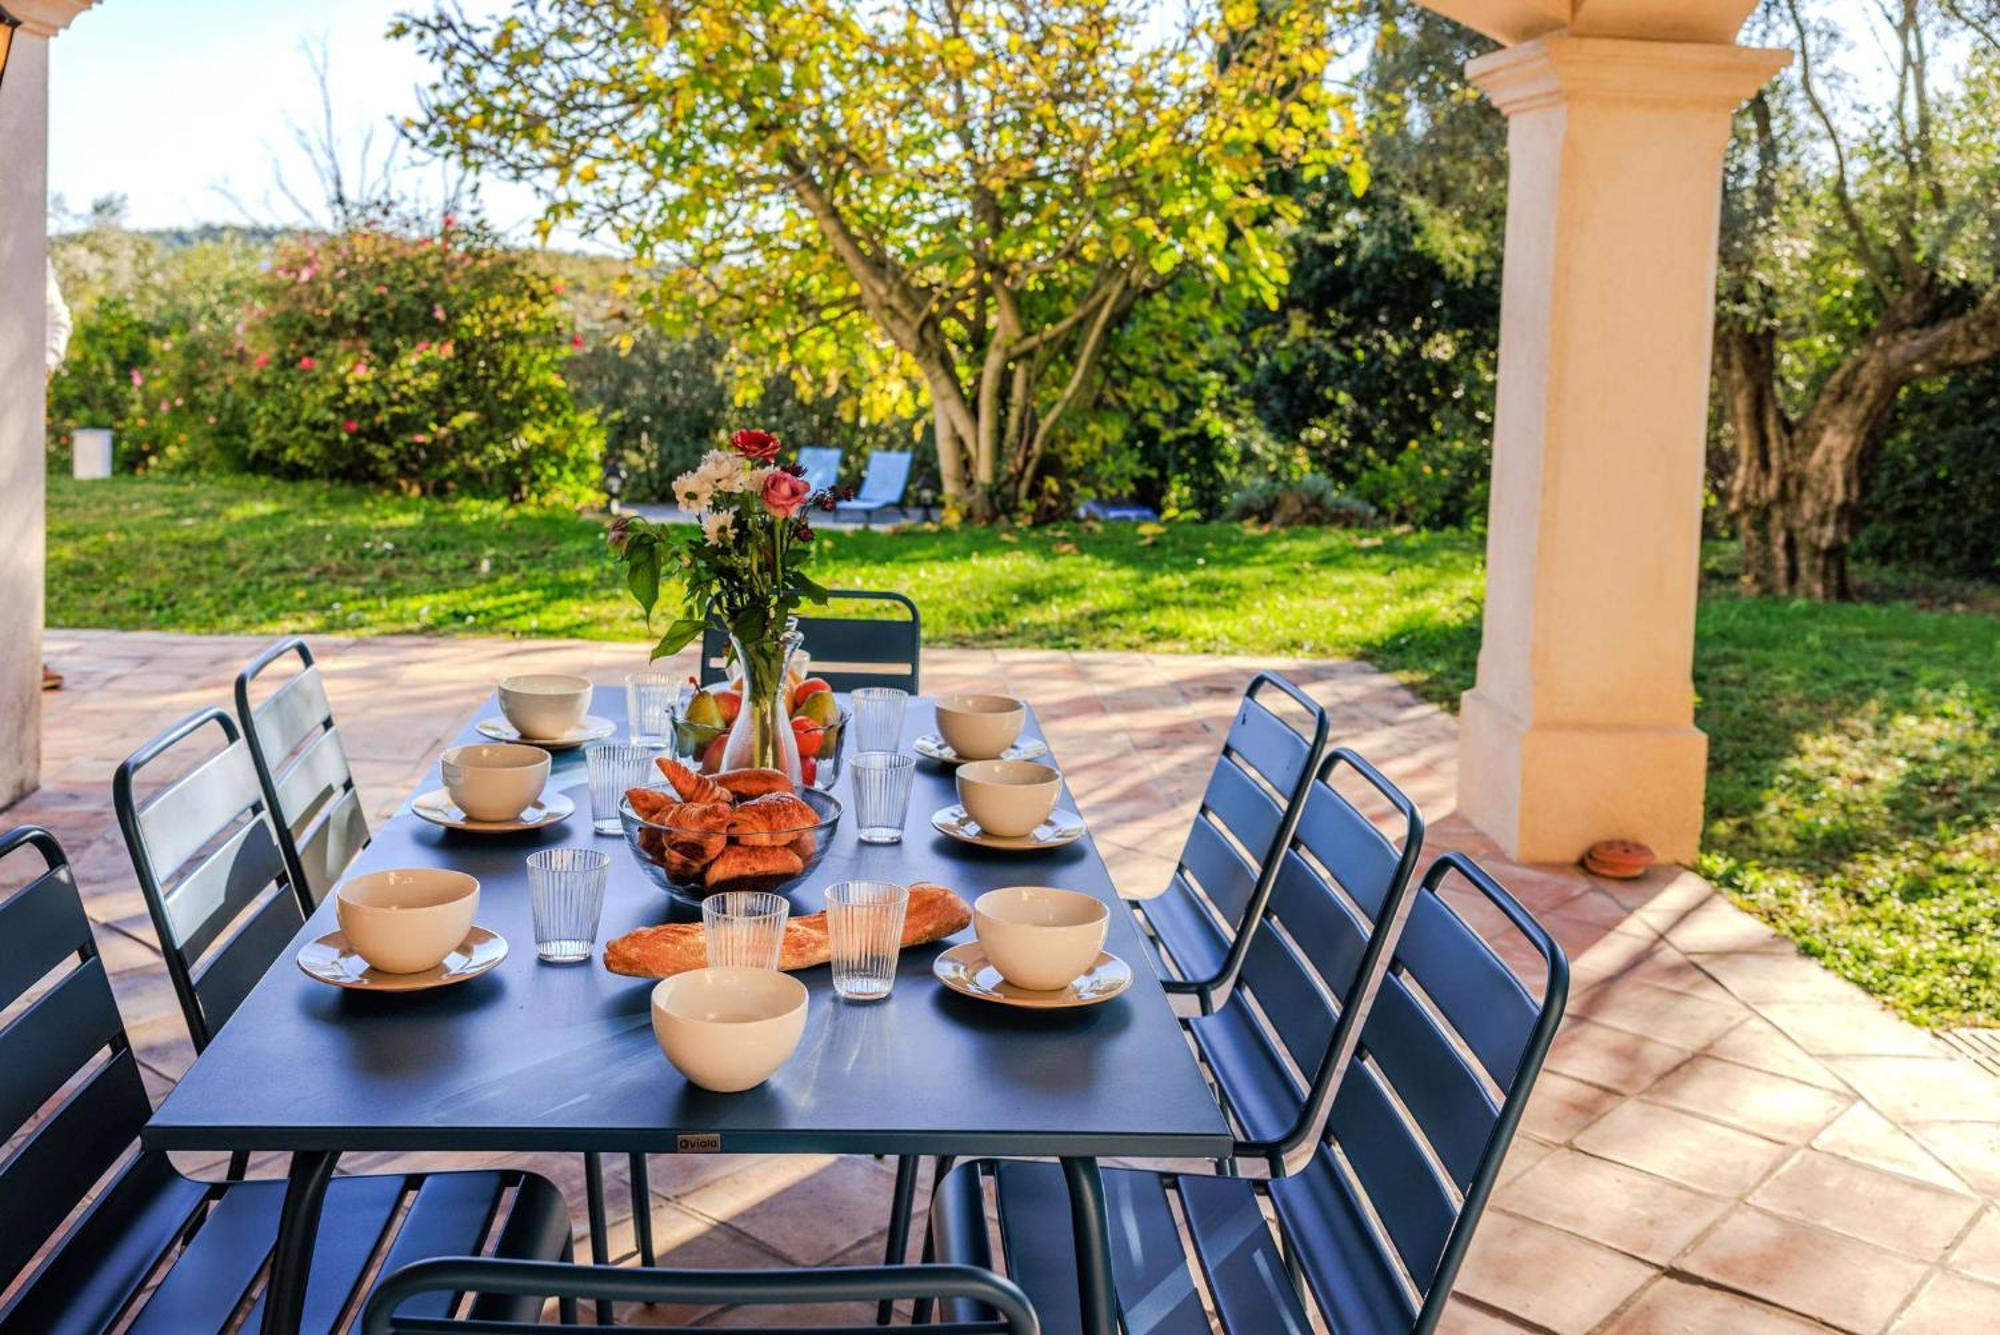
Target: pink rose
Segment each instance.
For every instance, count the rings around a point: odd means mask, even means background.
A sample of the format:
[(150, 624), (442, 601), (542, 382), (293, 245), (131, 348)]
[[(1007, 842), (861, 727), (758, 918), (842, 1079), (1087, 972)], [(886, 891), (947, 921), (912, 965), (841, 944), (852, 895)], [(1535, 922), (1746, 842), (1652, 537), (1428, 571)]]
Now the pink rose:
[(316, 365), (315, 359), (309, 355), (300, 357), (297, 364), (299, 370), (306, 371), (311, 371), (315, 369)]
[(782, 519), (790, 518), (804, 508), (811, 491), (811, 486), (802, 479), (780, 470), (774, 470), (766, 475), (761, 492), (761, 500), (766, 511), (774, 517)]

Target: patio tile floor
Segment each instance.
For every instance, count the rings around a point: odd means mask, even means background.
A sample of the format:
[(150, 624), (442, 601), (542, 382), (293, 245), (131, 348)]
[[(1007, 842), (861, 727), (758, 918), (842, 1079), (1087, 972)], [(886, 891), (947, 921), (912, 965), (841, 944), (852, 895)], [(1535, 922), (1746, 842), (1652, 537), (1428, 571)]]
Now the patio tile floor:
[[(1121, 892), (1138, 899), (1160, 890), (1241, 687), (1260, 666), (1283, 669), (1330, 709), (1333, 737), (1366, 753), (1426, 808), (1432, 850), (1460, 848), (1484, 860), (1562, 940), (1575, 969), (1571, 1009), (1445, 1323), (1447, 1331), (1671, 1332), (1966, 1331), (2000, 1324), (2000, 1080), (1887, 1012), (1681, 868), (1658, 868), (1637, 882), (1602, 882), (1573, 867), (1513, 866), (1452, 810), (1456, 724), (1387, 676), (1356, 662), (1265, 663), (1242, 657), (931, 649), (924, 654), (927, 690), (1000, 684), (1034, 700)], [(266, 639), (53, 630), (46, 647), (67, 688), (45, 697), (44, 786), (4, 816), (49, 825), (70, 849), (122, 1008), (157, 1098), (192, 1057), (109, 806), (110, 772), (129, 749), (192, 708), (227, 704), (230, 679)], [(609, 685), (645, 662), (637, 645), (392, 637), (314, 641), (371, 819), (393, 812), (502, 671), (576, 671)], [(656, 1156), (651, 1162), (653, 1234), (667, 1263), (707, 1266), (867, 1261), (879, 1255), (894, 1165), (868, 1160)], [(630, 1324), (752, 1325), (780, 1319), (773, 1311), (629, 1312)], [(615, 1249), (627, 1260), (635, 1247), (624, 1159), (607, 1159)], [(582, 1160), (574, 1155), (527, 1159), (565, 1188), (582, 1227)]]

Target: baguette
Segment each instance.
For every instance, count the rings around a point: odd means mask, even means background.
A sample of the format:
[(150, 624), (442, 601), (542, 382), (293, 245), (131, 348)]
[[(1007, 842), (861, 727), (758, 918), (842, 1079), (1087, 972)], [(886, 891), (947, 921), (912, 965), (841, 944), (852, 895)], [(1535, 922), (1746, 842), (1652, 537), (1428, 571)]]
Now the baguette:
[[(608, 971), (629, 977), (660, 978), (706, 966), (706, 948), (702, 923), (671, 924), (635, 929), (609, 941), (602, 958)], [(952, 890), (934, 883), (911, 884), (901, 943), (904, 948), (930, 943), (964, 930), (972, 920), (968, 904)], [(831, 959), (825, 912), (789, 918), (780, 955), (780, 968), (789, 971), (815, 967)]]

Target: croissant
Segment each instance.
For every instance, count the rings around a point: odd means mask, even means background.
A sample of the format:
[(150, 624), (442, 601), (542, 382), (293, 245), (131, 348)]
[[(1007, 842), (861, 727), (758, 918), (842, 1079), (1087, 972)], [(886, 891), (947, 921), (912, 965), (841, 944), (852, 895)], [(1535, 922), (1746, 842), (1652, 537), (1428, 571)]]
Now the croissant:
[(817, 824), (819, 818), (814, 809), (797, 797), (787, 793), (775, 793), (744, 802), (736, 807), (727, 828), (744, 846), (784, 846), (792, 844), (797, 832)]
[(726, 848), (707, 867), (703, 877), (704, 886), (711, 892), (731, 890), (770, 890), (803, 872), (803, 862), (790, 847), (765, 847), (736, 844)]
[(642, 820), (653, 823), (661, 822), (665, 812), (679, 804), (675, 797), (659, 789), (639, 787), (626, 790), (626, 797), (638, 817)]
[(659, 822), (670, 827), (665, 833), (667, 850), (673, 854), (705, 863), (715, 858), (724, 848), (733, 817), (732, 809), (725, 803), (684, 803), (669, 808)]
[(782, 771), (768, 768), (746, 768), (721, 772), (713, 776), (712, 782), (720, 786), (739, 801), (758, 798), (777, 793), (796, 793), (796, 786)]
[(729, 803), (733, 801), (732, 793), (719, 785), (714, 779), (700, 774), (673, 758), (662, 756), (655, 762), (684, 803)]

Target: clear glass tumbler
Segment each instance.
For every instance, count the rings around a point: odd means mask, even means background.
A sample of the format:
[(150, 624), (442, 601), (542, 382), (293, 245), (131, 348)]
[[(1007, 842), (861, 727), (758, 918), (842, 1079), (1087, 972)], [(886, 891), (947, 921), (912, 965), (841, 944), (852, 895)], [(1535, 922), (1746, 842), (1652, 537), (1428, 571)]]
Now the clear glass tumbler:
[(591, 958), (604, 899), (610, 858), (607, 853), (589, 849), (557, 848), (532, 853), (527, 860), (531, 912), (538, 956), (542, 961), (552, 963), (581, 963)]
[(836, 994), (850, 1000), (874, 1000), (888, 997), (894, 984), (908, 898), (907, 888), (893, 883), (857, 880), (837, 883), (827, 888), (826, 897), (832, 980)]
[(709, 896), (701, 902), (707, 966), (778, 969), (790, 905), (783, 896), (769, 892), (730, 891)]
[(632, 743), (663, 747), (671, 741), (676, 704), (681, 684), (673, 673), (648, 671), (630, 673), (625, 676), (629, 739)]
[(908, 693), (898, 688), (882, 687), (864, 687), (851, 692), (854, 735), (852, 739), (857, 751), (873, 751), (892, 752), (900, 750)]
[(914, 774), (915, 758), (910, 755), (888, 751), (864, 751), (853, 757), (849, 765), (858, 838), (862, 843), (879, 844), (899, 843), (903, 837)]
[(658, 775), (652, 763), (659, 750), (649, 745), (605, 742), (589, 745), (585, 751), (593, 830), (600, 834), (619, 834), (622, 830), (618, 809), (623, 795), (628, 789), (644, 786)]

